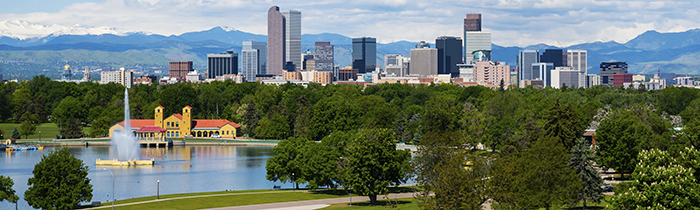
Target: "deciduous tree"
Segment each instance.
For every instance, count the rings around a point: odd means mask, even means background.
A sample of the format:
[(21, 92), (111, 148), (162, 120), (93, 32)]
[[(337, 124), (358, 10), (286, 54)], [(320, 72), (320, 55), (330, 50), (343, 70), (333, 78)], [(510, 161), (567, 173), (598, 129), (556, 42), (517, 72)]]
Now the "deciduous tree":
[(44, 155), (39, 163), (34, 166), (33, 175), (28, 181), (29, 188), (25, 191), (24, 196), (29, 205), (35, 208), (48, 209), (72, 209), (82, 202), (90, 201), (92, 198), (92, 186), (88, 177), (88, 166), (84, 164), (82, 160), (74, 157), (67, 148), (52, 150), (48, 155)]
[(276, 147), (272, 150), (276, 153), (272, 158), (268, 159), (267, 163), (265, 167), (267, 172), (266, 179), (272, 181), (281, 181), (282, 183), (286, 183), (292, 181), (296, 184), (295, 188), (298, 188), (298, 184), (307, 182), (306, 177), (303, 173), (303, 170), (309, 159), (314, 154), (309, 151), (314, 142), (306, 139), (307, 138), (299, 138), (293, 137), (280, 141)]
[(15, 194), (15, 190), (13, 188), (14, 183), (12, 179), (9, 177), (7, 177), (0, 175), (0, 202), (2, 202), (6, 200), (10, 202), (11, 203), (16, 203), (19, 199), (19, 197)]
[(26, 120), (22, 122), (20, 126), (20, 134), (25, 136), (25, 139), (28, 139), (28, 136), (31, 135), (35, 134), (36, 130), (36, 125), (35, 125), (30, 121)]

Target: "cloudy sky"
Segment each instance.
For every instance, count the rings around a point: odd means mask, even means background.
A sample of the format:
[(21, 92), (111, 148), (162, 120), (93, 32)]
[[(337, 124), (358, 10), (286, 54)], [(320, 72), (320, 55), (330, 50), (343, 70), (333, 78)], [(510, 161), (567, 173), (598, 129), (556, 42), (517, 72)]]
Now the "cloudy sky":
[(647, 0), (629, 1), (605, 0), (425, 0), (421, 1), (407, 0), (304, 0), (125, 0), (0, 0), (0, 21), (23, 20), (37, 24), (50, 25), (112, 27), (120, 31), (142, 31), (165, 35), (180, 34), (185, 32), (206, 30), (216, 26), (226, 26), (258, 34), (266, 34), (266, 14), (271, 5), (278, 5), (283, 10), (302, 10), (302, 34), (335, 33), (352, 37), (365, 36), (376, 37), (383, 43), (404, 40), (411, 41), (432, 40), (442, 35), (462, 36), (463, 19), (467, 13), (481, 13), (483, 17), (483, 31), (492, 32), (493, 43), (505, 46), (524, 46), (541, 43), (559, 46), (566, 46), (583, 42), (602, 41), (625, 42), (648, 30), (656, 30), (662, 32), (678, 32), (700, 27), (700, 1), (692, 0), (662, 1)]

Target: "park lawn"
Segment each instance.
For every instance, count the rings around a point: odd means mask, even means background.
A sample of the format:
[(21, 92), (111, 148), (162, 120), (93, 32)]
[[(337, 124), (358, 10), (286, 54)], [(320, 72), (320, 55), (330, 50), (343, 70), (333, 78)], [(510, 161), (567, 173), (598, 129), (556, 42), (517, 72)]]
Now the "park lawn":
[[(52, 123), (44, 123), (37, 125), (36, 130), (34, 135), (29, 135), (27, 139), (37, 139), (37, 140), (41, 137), (42, 140), (46, 139), (49, 140), (54, 138), (59, 135), (59, 128), (58, 124)], [(10, 138), (14, 129), (15, 128), (19, 129), (21, 124), (19, 123), (0, 123), (0, 127), (5, 130), (5, 139)], [(89, 127), (84, 127), (82, 132), (87, 132), (90, 130)], [(26, 139), (22, 134), (21, 139)], [(41, 135), (39, 135), (39, 131), (41, 131)]]
[[(604, 209), (610, 203), (608, 203), (612, 197), (613, 196), (605, 195), (603, 201), (602, 199), (600, 203), (587, 202), (587, 209)], [(554, 206), (549, 209), (551, 210), (560, 210), (579, 209), (583, 209), (583, 206), (581, 201), (577, 206), (573, 207), (559, 206)], [(499, 205), (497, 204), (493, 204), (491, 209), (501, 209)], [(541, 208), (538, 210), (543, 210), (546, 208)]]
[(349, 203), (333, 204), (328, 207), (322, 209), (327, 210), (331, 210), (352, 209), (375, 210), (393, 209), (410, 210), (416, 210), (420, 209), (418, 205), (418, 201), (414, 198), (400, 198), (402, 199), (391, 200), (391, 202), (384, 200), (377, 201), (380, 204), (372, 206), (367, 202), (362, 202), (352, 203), (352, 206), (349, 206)]
[[(341, 195), (337, 195), (314, 192), (303, 191), (279, 190), (268, 190), (250, 194), (245, 191), (229, 192), (216, 192), (217, 196), (178, 199), (172, 200), (162, 200), (169, 197), (166, 195), (160, 197), (162, 201), (147, 203), (116, 207), (116, 209), (145, 210), (155, 209), (172, 210), (198, 209), (223, 207), (232, 206), (250, 205), (270, 203), (310, 200), (342, 197)], [(137, 202), (136, 198), (122, 201), (125, 202)], [(138, 198), (139, 199), (152, 200), (156, 197), (152, 197)], [(194, 194), (187, 194), (183, 195), (174, 195), (179, 197), (190, 196)], [(103, 206), (108, 206), (112, 203), (102, 203)]]

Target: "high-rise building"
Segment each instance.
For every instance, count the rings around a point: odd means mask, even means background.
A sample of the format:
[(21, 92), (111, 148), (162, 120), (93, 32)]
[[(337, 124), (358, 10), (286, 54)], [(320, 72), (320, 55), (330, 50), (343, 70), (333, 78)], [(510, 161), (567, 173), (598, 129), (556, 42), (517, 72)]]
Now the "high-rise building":
[(574, 69), (571, 67), (555, 67), (555, 69), (551, 71), (551, 87), (556, 88), (560, 88), (565, 85), (572, 88), (578, 88), (579, 86), (578, 81), (579, 83), (579, 75), (580, 75), (579, 71)]
[(457, 66), (457, 64), (461, 63), (462, 55), (462, 41), (460, 37), (441, 36), (436, 39), (436, 47), (438, 51), (438, 74), (450, 74), (454, 77), (459, 77), (459, 69)]
[(416, 49), (411, 49), (410, 54), (411, 54), (410, 71), (410, 75), (418, 75), (422, 77), (433, 75), (438, 75), (438, 50), (433, 48), (418, 48)]
[(611, 61), (607, 62), (602, 62), (600, 65), (600, 83), (603, 85), (613, 85), (614, 83), (614, 74), (626, 74), (628, 70), (628, 64), (624, 61)]
[(352, 65), (353, 69), (358, 69), (359, 73), (363, 73), (370, 72), (374, 70), (376, 65), (376, 38), (366, 37), (360, 38), (353, 38), (352, 40), (353, 44), (352, 59), (353, 60)]
[(258, 73), (259, 71), (259, 51), (256, 49), (244, 49), (241, 53), (241, 72), (244, 76), (246, 81), (249, 82), (253, 82), (255, 81), (255, 77)]
[(490, 83), (493, 85), (499, 85), (502, 80), (505, 84), (509, 84), (511, 76), (510, 75), (510, 65), (502, 65), (498, 63), (490, 61), (486, 61), (484, 62), (475, 62), (473, 67), (474, 71), (473, 76), (474, 81), (479, 82), (485, 82)]
[(193, 71), (193, 62), (191, 61), (170, 61), (169, 64), (169, 77), (172, 78), (177, 78), (181, 80), (184, 80), (186, 76), (189, 72)]
[(217, 76), (221, 76), (229, 74), (238, 74), (238, 54), (231, 51), (226, 52), (217, 54), (208, 54), (207, 57), (208, 61), (207, 78), (210, 79), (216, 79)]
[(302, 70), (315, 70), (315, 59), (314, 61), (315, 54), (308, 49), (307, 49), (305, 53), (302, 54)]
[(613, 76), (612, 82), (613, 86), (618, 87), (622, 86), (626, 83), (632, 83), (632, 74), (624, 73), (614, 73)]
[(586, 87), (590, 87), (589, 88), (597, 85), (601, 85), (601, 80), (600, 75), (596, 74), (587, 74), (587, 78), (586, 80), (587, 82)]
[(560, 49), (546, 49), (542, 54), (540, 57), (540, 62), (547, 63), (553, 63), (554, 67), (561, 67), (565, 66), (564, 63), (565, 56), (563, 53), (564, 51)]
[(532, 74), (532, 80), (541, 80), (544, 82), (544, 86), (547, 87), (547, 86), (551, 86), (552, 77), (551, 72), (554, 68), (552, 63), (543, 63), (539, 62), (541, 63), (535, 63), (531, 64)]
[(535, 50), (520, 50), (517, 59), (517, 64), (516, 66), (518, 74), (518, 86), (520, 86), (520, 81), (527, 80), (532, 80), (536, 77), (533, 77), (532, 66), (533, 63), (540, 63), (539, 56), (539, 51)]
[(100, 84), (117, 83), (122, 85), (128, 88), (131, 88), (133, 84), (133, 73), (134, 72), (125, 70), (125, 68), (120, 68), (120, 70), (116, 71), (102, 71), (100, 75), (101, 77)]
[(486, 50), (491, 51), (491, 33), (487, 32), (482, 32), (481, 22), (482, 19), (481, 14), (467, 14), (464, 20), (464, 24), (463, 55), (464, 56), (463, 61), (465, 63), (469, 63), (473, 62), (473, 52), (480, 50)]
[(269, 9), (268, 13), (267, 34), (267, 41), (268, 47), (267, 54), (267, 74), (276, 75), (282, 75), (283, 67), (286, 63), (285, 50), (285, 21), (284, 17), (280, 12), (278, 6), (274, 6)]
[[(567, 65), (573, 67), (574, 69), (579, 71), (581, 75), (579, 76), (580, 82), (579, 80), (579, 84), (587, 84), (586, 80), (587, 70), (587, 51), (585, 50), (568, 50), (567, 53)], [(585, 87), (583, 88), (587, 88), (589, 87)]]
[(281, 12), (281, 13), (284, 18), (285, 50), (285, 61), (289, 62), (289, 61), (293, 62), (295, 66), (297, 71), (302, 69), (301, 47), (301, 12), (296, 10), (289, 10)]
[(254, 49), (257, 50), (258, 56), (258, 61), (257, 59), (258, 66), (256, 74), (267, 74), (267, 43), (265, 42), (258, 42), (254, 40), (251, 39), (250, 41), (246, 41), (242, 42), (242, 50), (250, 50)]
[(410, 64), (409, 62), (410, 58), (399, 54), (388, 54), (390, 55), (385, 55), (385, 63), (384, 65), (386, 74), (391, 75), (400, 76), (404, 76), (408, 75), (408, 68)]
[(318, 71), (333, 71), (334, 65), (334, 46), (329, 43), (331, 42), (315, 42), (315, 53), (314, 57), (315, 63), (315, 69)]

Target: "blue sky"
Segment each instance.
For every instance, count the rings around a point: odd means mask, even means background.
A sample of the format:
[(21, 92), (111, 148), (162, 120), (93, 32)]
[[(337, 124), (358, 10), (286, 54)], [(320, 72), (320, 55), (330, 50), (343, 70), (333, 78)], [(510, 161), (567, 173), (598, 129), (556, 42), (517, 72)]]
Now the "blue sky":
[(125, 32), (142, 31), (165, 35), (180, 34), (184, 32), (206, 30), (216, 26), (226, 26), (243, 31), (266, 35), (266, 12), (272, 5), (278, 5), (283, 10), (293, 9), (302, 11), (302, 34), (335, 33), (353, 37), (366, 36), (377, 37), (379, 42), (387, 43), (400, 40), (433, 42), (436, 37), (444, 35), (461, 36), (463, 19), (467, 13), (483, 13), (483, 31), (492, 32), (493, 43), (506, 46), (524, 46), (543, 43), (562, 47), (583, 42), (604, 41), (625, 42), (648, 30), (656, 30), (662, 32), (678, 32), (700, 27), (700, 1), (690, 0), (669, 1), (651, 0), (622, 1), (614, 0), (393, 0), (325, 0), (321, 1), (275, 0), (57, 0), (0, 0), (0, 33), (4, 21), (21, 20), (44, 25), (106, 27)]

